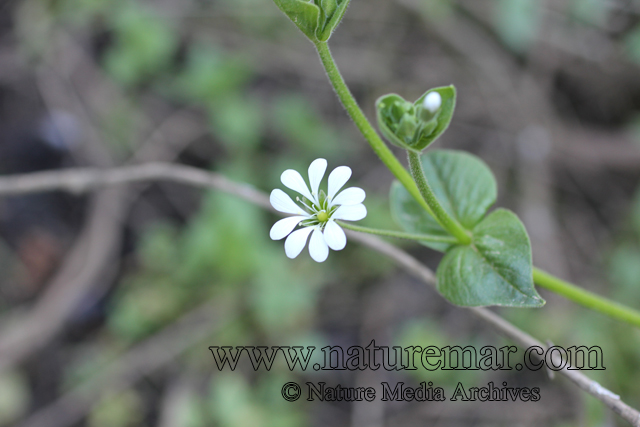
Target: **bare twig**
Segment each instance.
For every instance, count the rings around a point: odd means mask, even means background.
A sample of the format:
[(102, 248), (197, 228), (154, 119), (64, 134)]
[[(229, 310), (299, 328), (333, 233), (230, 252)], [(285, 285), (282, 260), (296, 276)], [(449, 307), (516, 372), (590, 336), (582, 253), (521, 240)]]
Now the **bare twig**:
[[(47, 344), (62, 328), (73, 312), (90, 291), (100, 289), (117, 269), (117, 253), (120, 247), (121, 227), (132, 201), (139, 193), (123, 188), (97, 192), (91, 203), (88, 218), (82, 230), (58, 271), (47, 286), (46, 291), (29, 311), (13, 313), (7, 316), (11, 321), (0, 326), (0, 371), (19, 362)], [(113, 166), (113, 161), (110, 157), (100, 131), (85, 108), (84, 103), (69, 74), (68, 63), (79, 62), (82, 67), (91, 67), (91, 61), (69, 36), (61, 34), (66, 55), (76, 58), (61, 66), (61, 60), (50, 60), (46, 69), (42, 68), (38, 73), (38, 83), (46, 105), (53, 110), (60, 109), (73, 112), (81, 121), (87, 137), (83, 155), (93, 164), (103, 167)], [(149, 137), (144, 140), (140, 148), (133, 156), (133, 161), (171, 161), (182, 148), (204, 133), (204, 128), (194, 121), (188, 113), (178, 111), (161, 123)]]
[(225, 192), (231, 193), (262, 207), (272, 209), (267, 196), (260, 191), (245, 184), (238, 184), (220, 175), (208, 172), (197, 168), (164, 163), (147, 163), (142, 165), (136, 165), (109, 169), (89, 168), (81, 168), (50, 172), (38, 172), (29, 174), (10, 176), (0, 178), (0, 195), (13, 195), (58, 190), (79, 194), (107, 186), (137, 182), (166, 180), (201, 187), (218, 189)]
[[(46, 172), (0, 178), (0, 195), (32, 193), (33, 192), (59, 190), (78, 192), (84, 192), (105, 186), (153, 180), (167, 180), (207, 188), (213, 188), (232, 194), (264, 208), (272, 210), (267, 195), (249, 185), (237, 183), (217, 174), (203, 171), (193, 167), (156, 163), (107, 170), (91, 169), (79, 169), (56, 172)], [(429, 285), (435, 286), (436, 279), (432, 271), (406, 252), (374, 236), (347, 231), (351, 238), (392, 259), (399, 265)], [(640, 427), (640, 413), (626, 404), (616, 395), (579, 372), (565, 368), (558, 372), (568, 378), (580, 388), (595, 397), (616, 413), (636, 427)], [(546, 348), (542, 343), (486, 308), (469, 308), (471, 312), (489, 324), (496, 330), (525, 348), (535, 346)]]
[(19, 427), (61, 427), (73, 425), (80, 421), (91, 408), (93, 404), (107, 392), (116, 393), (132, 386), (142, 377), (151, 373), (179, 356), (185, 351), (202, 341), (220, 326), (220, 323), (229, 313), (234, 305), (218, 299), (214, 302), (208, 302), (185, 315), (174, 324), (138, 345), (99, 372), (100, 373), (83, 385), (79, 386), (19, 424)]

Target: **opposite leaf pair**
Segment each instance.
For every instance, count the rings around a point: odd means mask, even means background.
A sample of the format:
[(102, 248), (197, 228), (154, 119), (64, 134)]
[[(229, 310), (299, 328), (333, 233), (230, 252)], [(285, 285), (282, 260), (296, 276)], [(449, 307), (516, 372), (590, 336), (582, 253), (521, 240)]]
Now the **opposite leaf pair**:
[[(496, 202), (497, 188), (492, 172), (481, 159), (467, 153), (451, 150), (432, 150), (422, 155), (423, 170), (442, 207), (464, 227), (472, 232), (473, 237), (471, 245), (454, 245), (430, 242), (422, 244), (446, 253), (437, 270), (438, 290), (448, 301), (461, 306), (488, 306), (493, 305), (519, 307), (541, 307), (545, 302), (536, 292), (533, 281), (531, 245), (525, 227), (514, 213), (505, 209), (498, 209), (487, 215), (487, 211)], [(403, 228), (412, 233), (445, 236), (449, 234), (416, 201), (398, 181), (391, 188), (391, 208), (395, 219)]]
[(294, 23), (312, 42), (326, 42), (340, 22), (345, 13), (350, 0), (313, 0), (309, 1), (301, 0), (273, 0), (276, 4)]
[(396, 93), (383, 96), (376, 101), (377, 118), (379, 127), (384, 136), (395, 145), (409, 151), (421, 152), (439, 137), (447, 129), (452, 118), (455, 107), (456, 93), (454, 86), (448, 86), (429, 90), (413, 103), (407, 101)]
[[(495, 305), (525, 307), (538, 307), (544, 304), (534, 288), (531, 246), (525, 227), (513, 212), (501, 208), (487, 215), (488, 209), (496, 202), (497, 186), (491, 170), (479, 158), (463, 152), (447, 150), (433, 150), (420, 156), (420, 166), (430, 188), (442, 210), (472, 236), (470, 244), (449, 244), (438, 242), (422, 242), (428, 246), (446, 253), (437, 270), (438, 291), (453, 304), (464, 306), (480, 306)], [(456, 92), (453, 86), (430, 89), (412, 104), (396, 94), (385, 95), (376, 102), (377, 117), (380, 130), (390, 142), (410, 152), (421, 153), (448, 128), (455, 108)], [(391, 204), (394, 217), (401, 226), (411, 233), (443, 237), (450, 235), (430, 213), (425, 210), (399, 182), (395, 182), (391, 191)]]

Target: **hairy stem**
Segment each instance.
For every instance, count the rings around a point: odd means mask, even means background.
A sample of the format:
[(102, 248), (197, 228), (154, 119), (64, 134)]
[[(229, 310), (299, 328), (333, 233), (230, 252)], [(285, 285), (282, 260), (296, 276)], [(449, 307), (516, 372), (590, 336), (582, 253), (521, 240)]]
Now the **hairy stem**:
[(434, 216), (441, 226), (457, 239), (460, 244), (471, 244), (471, 238), (469, 234), (459, 222), (447, 213), (437, 199), (427, 180), (422, 168), (422, 164), (419, 153), (411, 151), (407, 151), (411, 173), (420, 193), (434, 214)]
[(453, 244), (457, 244), (457, 239), (453, 237), (423, 234), (415, 234), (389, 230), (376, 229), (367, 227), (359, 226), (341, 221), (337, 221), (342, 227), (353, 231), (389, 237), (419, 241), (423, 241), (443, 243)]
[[(429, 197), (433, 196), (434, 205), (442, 210), (441, 215), (436, 214), (429, 204), (427, 198), (423, 196), (409, 173), (402, 165), (379, 136), (358, 105), (343, 79), (337, 67), (326, 42), (319, 42), (315, 44), (322, 63), (332, 85), (343, 105), (354, 122), (374, 151), (382, 161), (420, 205), (426, 210), (449, 232), (454, 236), (457, 242), (467, 244), (472, 240), (467, 231), (444, 211), (433, 194), (425, 179), (427, 185), (424, 189)], [(558, 294), (562, 295), (576, 303), (614, 318), (636, 326), (640, 327), (640, 312), (621, 304), (610, 301), (551, 275), (534, 267), (534, 280), (536, 284)], [(447, 226), (447, 218), (451, 221)], [(420, 164), (420, 172), (424, 174), (422, 170)], [(351, 225), (344, 228), (355, 227)]]
[(337, 67), (326, 42), (317, 42), (315, 45), (328, 77), (335, 91), (347, 112), (369, 144), (380, 159), (416, 200), (433, 216), (433, 213), (422, 197), (411, 177), (408, 172), (382, 140), (362, 111), (351, 93)]
[(575, 285), (558, 278), (537, 268), (534, 268), (533, 275), (534, 282), (539, 286), (563, 296), (572, 301), (585, 307), (630, 324), (640, 327), (640, 312), (631, 308), (607, 299), (603, 297), (578, 287)]

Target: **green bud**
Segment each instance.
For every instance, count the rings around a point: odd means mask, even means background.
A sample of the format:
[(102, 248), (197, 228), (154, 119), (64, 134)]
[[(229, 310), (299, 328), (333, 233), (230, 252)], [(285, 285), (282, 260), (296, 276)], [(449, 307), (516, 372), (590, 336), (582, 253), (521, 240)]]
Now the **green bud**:
[(325, 19), (323, 25), (318, 30), (316, 34), (317, 40), (323, 42), (327, 41), (340, 23), (344, 15), (349, 4), (350, 0), (321, 0), (321, 8), (324, 14)]
[(314, 0), (311, 2), (304, 0), (273, 0), (279, 9), (286, 14), (299, 29), (313, 42), (322, 42), (327, 41), (342, 19), (345, 13), (350, 0)]
[(331, 18), (334, 14), (336, 10), (338, 5), (337, 0), (322, 0), (321, 3), (321, 7), (324, 12), (327, 21), (331, 19)]
[(422, 127), (419, 131), (418, 139), (421, 139), (429, 137), (433, 133), (436, 128), (438, 124), (437, 120), (434, 116), (430, 121), (423, 123)]
[(391, 143), (407, 150), (421, 152), (437, 139), (449, 126), (455, 108), (456, 92), (454, 86), (448, 86), (429, 90), (413, 103), (408, 102), (398, 95), (394, 94), (385, 95), (377, 100), (376, 105), (378, 125), (382, 133)]
[(405, 114), (400, 121), (397, 126), (395, 134), (403, 141), (410, 145), (413, 140), (416, 132), (418, 128), (418, 124), (415, 116), (410, 114)]

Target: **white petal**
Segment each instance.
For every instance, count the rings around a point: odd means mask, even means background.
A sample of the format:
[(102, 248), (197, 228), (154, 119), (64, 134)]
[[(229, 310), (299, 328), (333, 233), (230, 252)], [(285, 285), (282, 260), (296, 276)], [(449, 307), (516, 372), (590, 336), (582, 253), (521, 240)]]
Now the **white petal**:
[(307, 241), (309, 235), (313, 229), (312, 227), (305, 227), (295, 231), (288, 236), (285, 242), (285, 253), (291, 260), (297, 257), (303, 249)]
[(306, 216), (295, 216), (282, 219), (276, 222), (272, 227), (270, 231), (270, 238), (273, 240), (280, 240), (287, 236), (301, 221), (307, 218)]
[(298, 215), (307, 215), (288, 195), (279, 189), (276, 189), (271, 192), (270, 198), (270, 202), (273, 207), (280, 212)]
[(352, 172), (350, 168), (346, 166), (341, 166), (334, 169), (331, 173), (328, 180), (328, 197), (332, 199), (351, 177)]
[(346, 245), (346, 236), (344, 232), (340, 226), (331, 220), (326, 223), (324, 233), (324, 237), (325, 241), (330, 248), (336, 251), (342, 250)]
[(302, 177), (299, 172), (289, 169), (282, 173), (281, 178), (281, 182), (287, 187), (299, 193), (311, 201), (315, 200), (310, 193), (307, 185)]
[(423, 105), (426, 109), (432, 113), (435, 113), (440, 107), (442, 103), (441, 95), (437, 92), (431, 92), (424, 98)]
[(311, 256), (315, 261), (320, 263), (325, 261), (328, 256), (329, 249), (325, 241), (322, 233), (319, 228), (314, 228), (314, 230), (309, 243), (309, 252)]
[(332, 214), (332, 219), (337, 220), (339, 219), (351, 221), (357, 221), (362, 219), (366, 217), (367, 213), (366, 207), (362, 204), (352, 205), (353, 206), (345, 205), (341, 206)]
[(327, 166), (327, 162), (324, 158), (319, 158), (312, 162), (308, 169), (310, 185), (313, 196), (318, 197), (318, 192), (319, 186), (325, 173)]
[(338, 205), (354, 205), (359, 204), (363, 202), (366, 196), (365, 192), (363, 189), (356, 187), (350, 187), (340, 192), (331, 202), (331, 206)]

